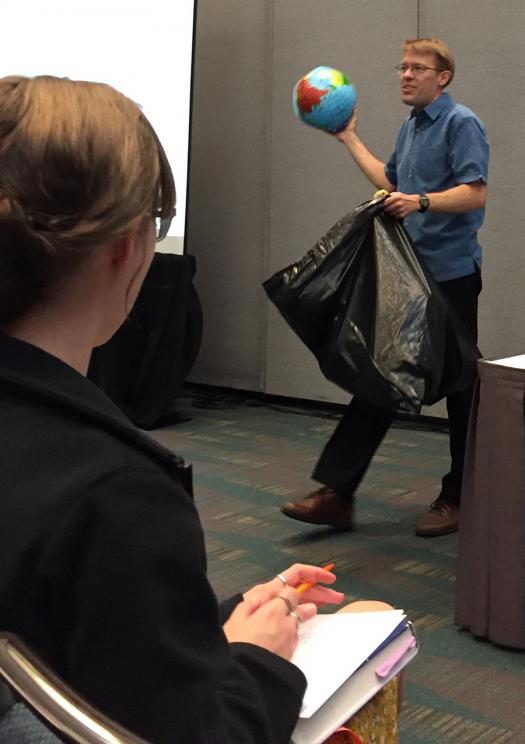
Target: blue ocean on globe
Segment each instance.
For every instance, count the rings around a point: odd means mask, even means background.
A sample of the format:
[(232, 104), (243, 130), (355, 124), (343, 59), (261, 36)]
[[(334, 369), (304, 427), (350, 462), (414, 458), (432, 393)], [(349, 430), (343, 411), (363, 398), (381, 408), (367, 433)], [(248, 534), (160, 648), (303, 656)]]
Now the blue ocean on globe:
[(306, 124), (330, 132), (340, 131), (350, 121), (357, 98), (355, 86), (351, 84), (345, 74), (338, 70), (327, 66), (319, 66), (308, 73), (299, 80), (293, 90), (293, 106), (296, 116)]

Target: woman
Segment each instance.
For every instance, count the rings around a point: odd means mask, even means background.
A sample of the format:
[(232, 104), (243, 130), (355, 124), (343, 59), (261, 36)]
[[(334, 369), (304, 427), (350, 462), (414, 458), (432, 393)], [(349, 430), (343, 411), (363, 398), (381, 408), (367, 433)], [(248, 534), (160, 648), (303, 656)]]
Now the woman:
[(182, 460), (146, 437), (85, 377), (92, 349), (108, 340), (129, 314), (153, 256), (155, 243), (166, 235), (175, 205), (175, 189), (166, 156), (151, 126), (135, 104), (108, 86), (49, 77), (0, 79), (0, 414), (2, 442), (0, 520), (0, 626), (21, 636), (68, 682), (107, 715), (153, 743), (288, 743), (298, 715), (305, 686), (303, 674), (289, 662), (297, 641), (298, 623), (316, 614), (316, 604), (341, 603), (343, 594), (317, 585), (300, 597), (293, 587), (304, 581), (333, 583), (335, 575), (320, 568), (295, 564), (277, 578), (219, 606), (207, 579), (203, 534), (191, 495), (191, 473)]

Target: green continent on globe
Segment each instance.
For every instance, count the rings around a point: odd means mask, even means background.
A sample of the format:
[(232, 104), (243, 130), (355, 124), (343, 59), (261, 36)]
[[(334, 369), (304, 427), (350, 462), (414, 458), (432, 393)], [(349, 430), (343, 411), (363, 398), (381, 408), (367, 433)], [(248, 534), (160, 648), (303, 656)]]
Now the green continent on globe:
[(339, 70), (331, 69), (329, 77), (330, 77), (331, 87), (334, 88), (338, 87), (342, 85), (348, 85), (349, 83), (347, 76)]

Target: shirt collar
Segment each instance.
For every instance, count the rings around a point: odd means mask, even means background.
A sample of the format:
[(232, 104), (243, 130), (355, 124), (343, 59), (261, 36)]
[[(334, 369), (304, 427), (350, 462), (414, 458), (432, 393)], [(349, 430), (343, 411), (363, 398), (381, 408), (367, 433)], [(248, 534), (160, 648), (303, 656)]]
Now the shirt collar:
[(411, 113), (411, 118), (424, 114), (433, 121), (439, 117), (442, 112), (450, 108), (453, 104), (453, 100), (448, 93), (444, 92), (439, 97), (434, 100), (418, 113), (413, 109)]

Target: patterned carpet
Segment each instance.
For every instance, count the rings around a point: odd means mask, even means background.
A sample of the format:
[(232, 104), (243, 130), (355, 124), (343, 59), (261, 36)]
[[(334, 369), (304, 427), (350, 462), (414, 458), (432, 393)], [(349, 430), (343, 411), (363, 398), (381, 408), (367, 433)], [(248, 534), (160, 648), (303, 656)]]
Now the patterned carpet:
[(194, 463), (196, 499), (206, 533), (210, 580), (221, 598), (265, 580), (294, 561), (320, 564), (335, 561), (338, 588), (350, 598), (379, 598), (405, 610), (417, 629), (422, 651), (407, 671), (404, 705), (400, 719), (400, 744), (471, 744), (525, 743), (525, 654), (477, 640), (453, 624), (457, 535), (431, 539), (415, 537), (413, 527), (417, 518), (437, 494), (441, 476), (448, 466), (448, 436), (440, 430), (393, 427), (384, 441), (357, 495), (356, 532), (344, 533), (308, 526), (282, 516), (278, 507), (283, 500), (305, 494), (314, 487), (308, 476), (336, 421), (329, 413), (266, 405), (236, 396), (208, 396), (191, 387), (186, 397), (178, 401), (178, 414), (191, 420), (152, 433), (160, 441)]

